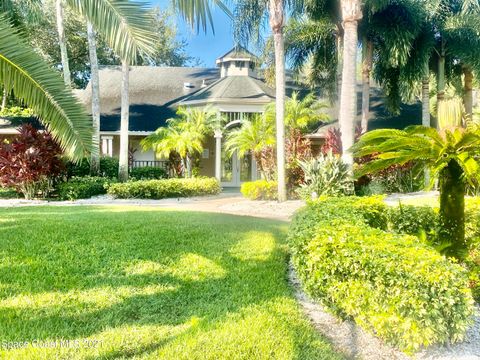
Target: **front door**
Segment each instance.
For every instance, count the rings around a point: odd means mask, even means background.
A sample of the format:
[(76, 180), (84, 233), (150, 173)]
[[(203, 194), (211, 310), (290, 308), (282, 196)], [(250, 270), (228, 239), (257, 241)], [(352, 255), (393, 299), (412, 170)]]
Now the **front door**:
[(243, 158), (239, 158), (236, 151), (232, 156), (228, 156), (228, 154), (224, 151), (222, 151), (222, 162), (221, 167), (222, 171), (221, 176), (222, 176), (221, 180), (222, 186), (227, 187), (240, 187), (241, 183), (248, 181), (252, 181), (253, 177), (253, 168), (252, 157), (250, 154), (246, 154)]

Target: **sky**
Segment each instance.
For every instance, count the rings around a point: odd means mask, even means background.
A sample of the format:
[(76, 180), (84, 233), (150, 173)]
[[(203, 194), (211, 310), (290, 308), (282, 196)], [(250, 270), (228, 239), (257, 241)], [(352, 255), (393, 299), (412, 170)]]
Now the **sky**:
[[(233, 38), (231, 26), (231, 19), (220, 10), (214, 8), (212, 13), (215, 31), (214, 35), (210, 28), (205, 35), (202, 30), (197, 34), (178, 16), (174, 19), (177, 25), (179, 38), (186, 40), (188, 45), (186, 49), (189, 55), (200, 59), (203, 66), (210, 67), (214, 67), (216, 59), (228, 51), (233, 47)], [(158, 6), (162, 9), (166, 9), (170, 8), (171, 0), (151, 0), (152, 5)]]

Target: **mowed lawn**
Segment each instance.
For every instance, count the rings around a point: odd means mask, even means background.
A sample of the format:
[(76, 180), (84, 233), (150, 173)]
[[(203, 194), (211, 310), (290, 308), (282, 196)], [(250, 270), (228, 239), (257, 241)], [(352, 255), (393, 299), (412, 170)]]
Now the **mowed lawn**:
[(287, 253), (284, 241), (286, 224), (266, 220), (226, 215), (165, 210), (145, 207), (31, 207), (0, 210), (0, 358), (11, 359), (144, 359), (340, 359), (326, 341), (317, 334), (297, 305), (287, 281)]

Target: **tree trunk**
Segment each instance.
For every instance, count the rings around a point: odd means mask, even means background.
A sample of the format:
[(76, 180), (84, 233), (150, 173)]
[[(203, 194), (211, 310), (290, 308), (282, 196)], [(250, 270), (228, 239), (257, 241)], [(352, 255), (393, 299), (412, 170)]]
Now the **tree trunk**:
[(285, 127), (284, 122), (285, 100), (285, 65), (284, 42), (283, 32), (284, 22), (284, 8), (283, 0), (270, 0), (269, 6), (270, 8), (270, 24), (272, 31), (274, 40), (275, 56), (276, 110), (276, 117), (277, 169), (278, 197), (279, 202), (286, 201), (287, 197), (286, 182), (285, 157)]
[(336, 76), (337, 86), (336, 90), (337, 94), (335, 106), (335, 114), (339, 120), (339, 114), (341, 105), (340, 102), (340, 96), (342, 80), (343, 55), (343, 29), (340, 24), (337, 27), (337, 37), (336, 41), (337, 45), (337, 63)]
[(369, 106), (370, 94), (370, 76), (372, 67), (373, 57), (373, 43), (365, 38), (362, 44), (362, 105), (362, 109), (361, 128), (362, 134), (368, 131)]
[(358, 22), (362, 17), (360, 4), (360, 0), (341, 0), (342, 14), (344, 33), (343, 60), (342, 81), (340, 103), (341, 104), (339, 122), (341, 134), (342, 148), (342, 159), (349, 167), (352, 171), (353, 163), (353, 157), (349, 150), (354, 143), (355, 125), (357, 110), (356, 68), (358, 36)]
[[(429, 73), (428, 60), (425, 65), (424, 71), (424, 75), (422, 81), (422, 125), (427, 127), (431, 127), (430, 110), (430, 90), (429, 86), (430, 84)], [(424, 184), (426, 188), (430, 186), (430, 171), (426, 168), (424, 172)]]
[(67, 49), (65, 34), (64, 25), (64, 16), (63, 5), (62, 0), (56, 0), (56, 12), (57, 28), (61, 57), (63, 73), (65, 85), (69, 88), (71, 85), (71, 77)]
[(90, 171), (92, 175), (98, 175), (100, 171), (100, 134), (99, 136), (100, 128), (100, 104), (99, 73), (96, 46), (95, 32), (91, 23), (87, 21), (87, 29), (91, 74), (92, 106), (93, 131), (92, 138), (91, 165)]
[(189, 154), (187, 152), (186, 159), (186, 176), (187, 178), (191, 178), (192, 176), (192, 160)]
[(443, 42), (442, 43), (442, 47), (438, 60), (437, 86), (437, 115), (436, 113), (437, 121), (437, 129), (438, 127), (438, 111), (440, 102), (444, 100), (445, 94), (445, 52)]
[(8, 95), (6, 88), (4, 88), (3, 93), (1, 108), (2, 113), (4, 111), (5, 111), (7, 103)]
[(129, 136), (129, 75), (129, 64), (127, 60), (122, 60), (122, 78), (121, 101), (121, 117), (120, 140), (119, 172), (119, 180), (123, 182), (128, 180)]
[(442, 244), (450, 244), (447, 248), (445, 253), (449, 256), (453, 256), (460, 259), (464, 256), (467, 250), (467, 246), (465, 240), (465, 223), (464, 206), (465, 184), (462, 178), (463, 173), (462, 169), (455, 160), (451, 160), (448, 165), (442, 170), (440, 178), (440, 208), (439, 217), (440, 221), (439, 238)]
[(464, 68), (463, 66), (464, 78), (464, 101), (465, 113), (468, 120), (472, 120), (473, 110), (473, 75), (472, 70), (470, 67), (466, 66)]

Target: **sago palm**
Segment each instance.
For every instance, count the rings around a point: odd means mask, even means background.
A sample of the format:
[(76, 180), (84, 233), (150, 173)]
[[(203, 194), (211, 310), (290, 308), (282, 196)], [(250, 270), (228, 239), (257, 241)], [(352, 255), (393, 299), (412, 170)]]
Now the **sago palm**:
[(438, 237), (442, 244), (449, 244), (446, 249), (446, 254), (461, 258), (466, 251), (464, 213), (464, 200), (466, 183), (477, 179), (479, 167), (478, 156), (480, 152), (480, 132), (475, 129), (452, 128), (439, 131), (429, 127), (421, 126), (411, 126), (403, 130), (385, 129), (372, 131), (362, 136), (359, 142), (352, 147), (354, 157), (373, 156), (373, 160), (358, 168), (356, 172), (356, 177), (382, 170), (392, 165), (401, 165), (412, 162), (422, 164), (431, 170), (432, 179), (438, 178), (440, 191), (440, 227)]

